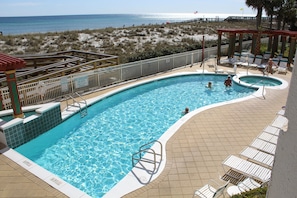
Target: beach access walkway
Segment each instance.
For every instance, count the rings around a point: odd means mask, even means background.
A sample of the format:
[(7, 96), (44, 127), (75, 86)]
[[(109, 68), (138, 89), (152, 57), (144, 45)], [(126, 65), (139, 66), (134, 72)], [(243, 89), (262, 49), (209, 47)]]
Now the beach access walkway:
[[(219, 175), (225, 174), (221, 164), (230, 154), (236, 155), (252, 142), (263, 129), (272, 122), (278, 112), (286, 103), (289, 87), (285, 89), (281, 90), (266, 89), (265, 100), (263, 97), (217, 107), (206, 110), (194, 116), (178, 130), (166, 144), (166, 150), (167, 162), (164, 170), (158, 178), (144, 187), (128, 194), (124, 196), (130, 198), (135, 197), (139, 198), (143, 197), (180, 198), (192, 197), (194, 191), (208, 183), (210, 179), (218, 179)], [(67, 197), (61, 193), (19, 166), (11, 160), (0, 154), (0, 198), (10, 197)], [(167, 75), (174, 72), (196, 72), (197, 69), (201, 70), (200, 63), (191, 67), (186, 67), (159, 75)], [(272, 75), (283, 79), (289, 83), (291, 76), (291, 71), (286, 74), (274, 74)], [(90, 98), (104, 93), (112, 89), (108, 89), (85, 96)], [(205, 69), (212, 72), (214, 68), (209, 68), (206, 63)], [(249, 70), (249, 72), (261, 74), (256, 70)], [(238, 67), (238, 72), (246, 71)], [(219, 67), (223, 69), (231, 69), (220, 66)]]

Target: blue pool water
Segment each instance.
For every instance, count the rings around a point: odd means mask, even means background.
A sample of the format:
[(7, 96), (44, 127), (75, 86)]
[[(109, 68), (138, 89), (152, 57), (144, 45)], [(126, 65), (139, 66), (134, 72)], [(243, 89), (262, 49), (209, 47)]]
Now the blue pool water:
[[(155, 81), (122, 91), (116, 94), (106, 98), (88, 108), (88, 115), (82, 119), (79, 114), (71, 117), (60, 125), (35, 139), (17, 148), (17, 151), (41, 166), (93, 197), (101, 197), (115, 185), (132, 169), (131, 164), (131, 157), (139, 148), (142, 145), (157, 139), (172, 125), (182, 117), (181, 112), (187, 107), (193, 110), (204, 106), (247, 96), (255, 92), (255, 89), (249, 89), (235, 83), (231, 88), (225, 88), (223, 83), (226, 76), (222, 75), (200, 75), (187, 75)], [(209, 89), (205, 87), (210, 80), (213, 84), (213, 88)]]
[(282, 84), (282, 82), (281, 81), (270, 77), (262, 76), (242, 76), (241, 78), (240, 76), (240, 81), (253, 85), (260, 86), (264, 86), (262, 85), (269, 86), (278, 86)]

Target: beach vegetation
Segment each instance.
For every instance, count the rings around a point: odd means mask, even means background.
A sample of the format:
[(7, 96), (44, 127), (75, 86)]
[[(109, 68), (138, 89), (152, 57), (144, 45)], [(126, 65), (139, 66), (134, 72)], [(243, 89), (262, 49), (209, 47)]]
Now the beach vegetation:
[[(34, 34), (14, 35), (2, 35), (0, 38), (0, 45), (2, 53), (13, 54), (30, 54), (35, 53), (39, 54), (55, 52), (74, 49), (77, 50), (82, 50), (108, 54), (119, 56), (120, 63), (124, 63), (128, 62), (141, 60), (193, 50), (202, 49), (202, 35), (207, 35), (205, 42), (205, 47), (216, 46), (217, 40), (217, 28), (236, 28), (255, 29), (255, 22), (251, 21), (246, 22), (230, 23), (224, 21), (218, 22), (212, 22), (206, 23), (194, 21), (187, 22), (164, 24), (159, 25), (157, 24), (119, 28), (114, 28), (108, 27), (103, 29), (67, 31), (63, 32), (54, 32)], [(228, 43), (228, 38), (222, 37), (222, 43)]]

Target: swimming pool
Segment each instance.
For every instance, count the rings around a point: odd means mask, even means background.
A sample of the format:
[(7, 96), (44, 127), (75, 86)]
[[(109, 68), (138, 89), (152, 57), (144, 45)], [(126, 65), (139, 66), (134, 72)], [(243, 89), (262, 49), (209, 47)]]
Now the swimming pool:
[[(255, 90), (235, 84), (230, 88), (226, 89), (223, 83), (226, 75), (197, 75), (186, 75), (157, 80), (146, 84), (122, 91), (119, 93), (105, 98), (91, 106), (88, 110), (88, 115), (82, 119), (79, 114), (71, 117), (60, 125), (51, 130), (28, 143), (17, 148), (16, 150), (39, 165), (52, 172), (71, 184), (93, 197), (101, 197), (123, 178), (131, 169), (131, 155), (137, 151), (140, 146), (158, 138), (172, 125), (183, 116), (181, 114), (185, 107), (189, 107), (191, 111), (212, 104), (244, 97), (252, 94)], [(210, 80), (214, 88), (210, 89), (205, 87)]]
[(278, 80), (278, 79), (266, 76), (260, 76), (251, 75), (247, 76), (243, 76), (239, 78), (240, 82), (243, 82), (251, 85), (262, 86), (278, 86), (282, 84), (282, 81)]

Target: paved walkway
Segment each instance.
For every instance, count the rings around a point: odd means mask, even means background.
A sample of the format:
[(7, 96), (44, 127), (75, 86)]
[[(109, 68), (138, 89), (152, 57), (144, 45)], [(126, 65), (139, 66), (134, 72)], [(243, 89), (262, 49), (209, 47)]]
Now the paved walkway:
[[(272, 122), (276, 114), (286, 102), (288, 92), (288, 88), (283, 90), (268, 90), (264, 98), (256, 98), (243, 102), (231, 104), (206, 110), (193, 117), (177, 131), (175, 135), (169, 140), (166, 146), (167, 163), (164, 170), (158, 178), (146, 186), (127, 195), (124, 197), (158, 197), (162, 198), (177, 197), (192, 197), (194, 190), (206, 184), (211, 179), (216, 179), (225, 173), (220, 163), (230, 154), (238, 154), (245, 146), (249, 145), (256, 136), (268, 125)], [(0, 197), (67, 197), (19, 166), (4, 156), (0, 154)], [(191, 68), (185, 68), (173, 72), (188, 71), (194, 71), (201, 69), (198, 65)], [(289, 82), (291, 75), (290, 71), (286, 75), (280, 74), (273, 75), (284, 79)], [(94, 93), (89, 95), (89, 98), (107, 91), (107, 90)], [(210, 72), (214, 69), (206, 67)], [(251, 70), (250, 72), (258, 73), (257, 71)]]

